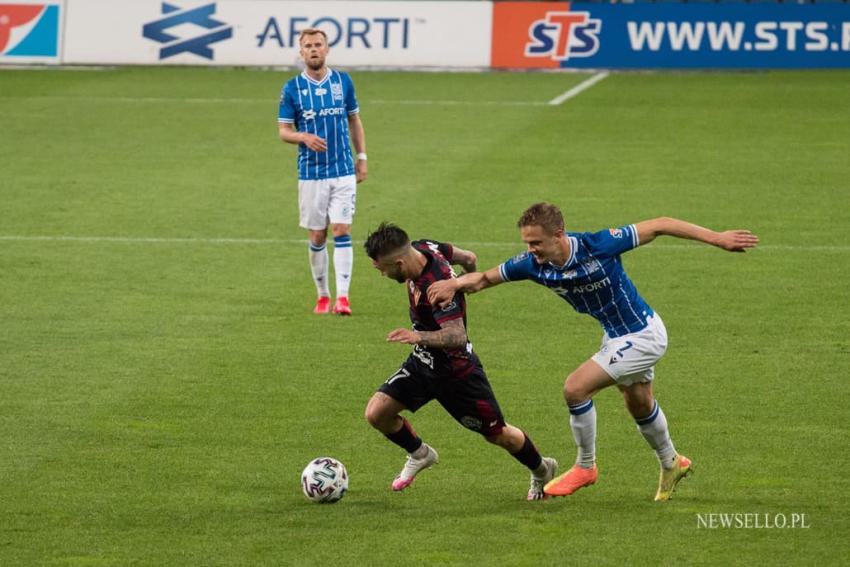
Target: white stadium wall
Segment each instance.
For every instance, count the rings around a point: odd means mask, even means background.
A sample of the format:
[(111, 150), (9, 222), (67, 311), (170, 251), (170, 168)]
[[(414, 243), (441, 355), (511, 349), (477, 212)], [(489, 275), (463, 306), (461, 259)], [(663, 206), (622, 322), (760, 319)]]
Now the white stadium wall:
[(332, 47), (332, 64), (350, 68), (421, 68), (430, 67), (532, 69), (646, 69), (727, 68), (750, 69), (791, 68), (850, 68), (850, 4), (826, 2), (811, 4), (725, 2), (716, 4), (672, 2), (628, 4), (557, 2), (419, 1), (154, 0), (0, 0), (0, 64), (84, 64), (292, 66), (298, 63), (297, 33), (308, 26), (326, 30)]
[(298, 60), (297, 33), (306, 27), (318, 27), (328, 34), (333, 64), (352, 67), (407, 67), (436, 66), (482, 67), (489, 66), (492, 7), (489, 2), (403, 2), (383, 1), (361, 2), (301, 2), (254, 0), (185, 1), (137, 0), (67, 0), (65, 48), (63, 62), (70, 64), (157, 64), (293, 66)]

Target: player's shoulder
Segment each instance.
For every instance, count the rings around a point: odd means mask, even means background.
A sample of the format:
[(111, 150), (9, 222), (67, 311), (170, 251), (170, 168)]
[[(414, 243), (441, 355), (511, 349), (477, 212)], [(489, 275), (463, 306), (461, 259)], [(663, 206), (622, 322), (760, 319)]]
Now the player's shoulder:
[(346, 82), (353, 82), (352, 78), (348, 72), (336, 69), (329, 69), (331, 78), (339, 81)]
[(286, 81), (286, 85), (291, 85), (296, 86), (306, 81), (305, 75), (304, 71), (300, 71), (293, 75)]
[(573, 233), (568, 233), (569, 235), (574, 236), (584, 243), (594, 244), (614, 241), (631, 239), (635, 230), (633, 225), (625, 225), (627, 226), (604, 228), (593, 232)]
[(445, 279), (452, 277), (451, 265), (445, 254), (446, 248), (446, 244), (438, 240), (426, 239), (421, 239), (411, 242), (411, 245), (430, 259), (427, 271), (434, 280)]
[(609, 229), (605, 228), (600, 230), (579, 232), (570, 232), (566, 233), (568, 238), (574, 238), (580, 245), (584, 245), (587, 247), (592, 247), (610, 238), (610, 234)]
[(427, 239), (418, 239), (411, 242), (411, 245), (416, 249), (430, 255), (435, 255), (444, 260), (442, 250), (441, 250), (446, 245), (442, 242), (437, 240), (425, 238)]
[(431, 247), (437, 247), (441, 245), (442, 241), (426, 238), (416, 239), (411, 243), (418, 246)]
[(298, 89), (300, 84), (301, 74), (299, 73), (289, 78), (284, 84), (282, 90), (284, 91), (289, 90), (293, 90)]

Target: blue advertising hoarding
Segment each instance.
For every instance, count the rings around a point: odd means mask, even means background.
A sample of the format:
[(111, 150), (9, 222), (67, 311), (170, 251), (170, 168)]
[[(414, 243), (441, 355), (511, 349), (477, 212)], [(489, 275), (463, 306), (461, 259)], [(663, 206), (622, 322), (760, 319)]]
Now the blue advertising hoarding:
[(494, 67), (561, 68), (833, 68), (850, 67), (850, 5), (718, 4), (705, 5), (685, 4), (607, 5), (572, 3), (540, 3), (497, 3), (494, 8), (492, 63)]

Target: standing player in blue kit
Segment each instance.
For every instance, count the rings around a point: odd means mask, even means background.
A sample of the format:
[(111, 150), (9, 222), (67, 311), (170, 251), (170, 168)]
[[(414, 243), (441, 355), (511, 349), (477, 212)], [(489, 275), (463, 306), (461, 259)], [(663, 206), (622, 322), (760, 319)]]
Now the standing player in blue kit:
[[(328, 68), (325, 61), (329, 50), (326, 33), (318, 29), (305, 29), (299, 36), (300, 53), (306, 65), (304, 72), (286, 82), (281, 94), (279, 109), (279, 134), (282, 141), (299, 145), (298, 162), (300, 226), (309, 231), (309, 261), (318, 297), (313, 313), (325, 314), (330, 311), (330, 293), (328, 281), (329, 259), (326, 244), (328, 224), (334, 237), (334, 269), (336, 281), (336, 300), (332, 312), (341, 315), (352, 315), (349, 292), (353, 263), (351, 228), (355, 211), (356, 185), (367, 178), (367, 160), (364, 129), (361, 121), (353, 83), (348, 74)], [(352, 159), (349, 137), (356, 153), (356, 161)]]

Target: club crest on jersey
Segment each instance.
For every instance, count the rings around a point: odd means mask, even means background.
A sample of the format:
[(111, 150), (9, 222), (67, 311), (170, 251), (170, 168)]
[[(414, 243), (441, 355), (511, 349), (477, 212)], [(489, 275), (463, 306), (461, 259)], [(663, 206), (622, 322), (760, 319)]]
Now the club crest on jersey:
[(610, 235), (614, 238), (620, 239), (623, 235), (623, 231), (621, 229), (617, 228), (610, 228), (609, 231)]
[(553, 60), (564, 61), (576, 57), (589, 57), (595, 54), (599, 48), (599, 41), (598, 34), (601, 29), (601, 19), (590, 17), (590, 13), (585, 11), (568, 11), (549, 11), (544, 18), (533, 22), (529, 28), (529, 39), (525, 47), (525, 57), (548, 57)]
[(602, 269), (602, 264), (597, 260), (592, 258), (584, 261), (581, 264), (587, 275), (589, 275), (601, 269)]
[(338, 83), (331, 83), (331, 88), (332, 98), (335, 100), (342, 100), (343, 96), (342, 85)]

